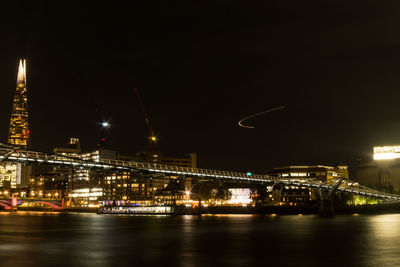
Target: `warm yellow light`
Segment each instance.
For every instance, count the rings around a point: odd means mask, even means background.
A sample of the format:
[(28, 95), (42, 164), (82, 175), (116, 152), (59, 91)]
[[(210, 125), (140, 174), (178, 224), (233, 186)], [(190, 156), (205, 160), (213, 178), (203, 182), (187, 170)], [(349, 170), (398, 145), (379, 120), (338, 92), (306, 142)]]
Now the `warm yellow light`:
[(19, 63), (18, 73), (17, 78), (17, 82), (20, 83), (26, 83), (26, 62), (25, 58), (24, 60), (21, 59)]
[(373, 149), (374, 153), (373, 158), (374, 156), (374, 160), (383, 160), (400, 158), (400, 146), (398, 145), (396, 146), (388, 146), (374, 147)]
[(378, 154), (374, 154), (374, 160), (378, 160), (393, 159), (400, 158), (400, 153), (380, 153)]
[(156, 142), (157, 141), (157, 137), (156, 136), (152, 136), (150, 137), (151, 141)]

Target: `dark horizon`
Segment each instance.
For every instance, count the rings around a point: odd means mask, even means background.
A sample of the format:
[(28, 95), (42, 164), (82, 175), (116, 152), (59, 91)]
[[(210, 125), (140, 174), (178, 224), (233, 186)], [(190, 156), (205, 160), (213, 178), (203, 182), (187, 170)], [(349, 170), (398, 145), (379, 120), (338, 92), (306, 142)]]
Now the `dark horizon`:
[[(400, 143), (400, 122), (397, 117), (400, 79), (399, 75), (400, 43), (396, 27), (400, 21), (395, 11), (400, 8), (400, 3), (393, 1), (384, 3), (355, 1), (350, 3), (343, 1), (324, 3), (309, 1), (264, 2), (260, 4), (222, 1), (213, 4), (184, 2), (155, 4), (137, 3), (130, 6), (90, 4), (17, 1), (6, 5), (3, 12), (1, 37), (5, 40), (1, 45), (0, 79), (3, 92), (0, 108), (0, 141), (6, 143), (13, 94), (15, 90), (18, 59), (27, 57), (27, 81), (32, 149), (48, 151), (65, 143), (69, 137), (79, 137), (85, 150), (95, 149), (102, 119), (111, 120), (109, 147), (125, 153), (135, 153), (146, 149), (147, 128), (133, 89), (139, 87), (153, 128), (160, 140), (156, 148), (166, 154), (182, 155), (186, 153), (198, 153), (199, 168), (221, 169), (265, 173), (275, 167), (290, 165), (332, 165), (340, 163), (351, 166), (351, 178), (355, 179), (356, 160), (370, 159), (373, 146)], [(241, 128), (236, 124), (241, 118), (282, 105), (286, 108), (247, 121), (256, 129)]]

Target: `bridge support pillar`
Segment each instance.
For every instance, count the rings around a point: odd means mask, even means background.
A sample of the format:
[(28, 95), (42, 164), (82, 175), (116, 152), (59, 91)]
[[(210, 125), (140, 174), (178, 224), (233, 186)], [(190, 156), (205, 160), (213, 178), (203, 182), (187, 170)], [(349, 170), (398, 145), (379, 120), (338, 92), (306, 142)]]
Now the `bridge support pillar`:
[(11, 205), (11, 211), (17, 211), (17, 202), (18, 204), (17, 199), (17, 194), (13, 193), (15, 194), (12, 194)]
[(319, 209), (318, 213), (320, 217), (330, 218), (334, 217), (333, 199), (325, 199), (321, 198), (320, 202)]
[(320, 197), (319, 214), (320, 217), (325, 217), (330, 218), (334, 216), (333, 199), (333, 197), (338, 187), (339, 187), (343, 180), (342, 178), (339, 178), (333, 185), (331, 189), (327, 190), (322, 188), (318, 188), (316, 189), (319, 194)]

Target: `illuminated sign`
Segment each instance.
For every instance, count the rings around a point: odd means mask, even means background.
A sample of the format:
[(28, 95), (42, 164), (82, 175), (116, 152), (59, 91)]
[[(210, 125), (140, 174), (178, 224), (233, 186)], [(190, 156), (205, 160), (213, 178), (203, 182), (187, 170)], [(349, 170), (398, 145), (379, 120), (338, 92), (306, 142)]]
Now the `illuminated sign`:
[(390, 146), (374, 147), (374, 154), (373, 156), (374, 160), (383, 160), (400, 158), (400, 145), (396, 145), (398, 146)]
[(251, 190), (248, 188), (230, 188), (229, 191), (231, 195), (231, 199), (228, 202), (228, 203), (233, 204), (248, 204), (252, 202), (251, 195)]

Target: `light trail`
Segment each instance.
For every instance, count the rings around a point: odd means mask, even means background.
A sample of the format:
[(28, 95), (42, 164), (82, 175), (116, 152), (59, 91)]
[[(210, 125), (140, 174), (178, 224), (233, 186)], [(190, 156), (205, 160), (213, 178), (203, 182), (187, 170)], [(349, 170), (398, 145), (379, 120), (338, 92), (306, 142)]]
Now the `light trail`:
[(258, 113), (248, 116), (239, 121), (238, 124), (240, 127), (252, 129), (256, 127), (252, 126), (244, 125), (243, 122), (244, 121), (267, 113), (279, 110), (285, 108), (285, 106), (281, 106), (274, 108)]

